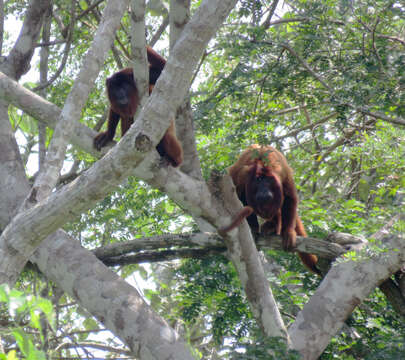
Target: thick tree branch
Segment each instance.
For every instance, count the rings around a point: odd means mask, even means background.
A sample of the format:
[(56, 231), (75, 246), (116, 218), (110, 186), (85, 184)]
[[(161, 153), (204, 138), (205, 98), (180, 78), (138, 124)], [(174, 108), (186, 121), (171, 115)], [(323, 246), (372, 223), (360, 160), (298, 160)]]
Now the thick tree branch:
[[(72, 2), (71, 7), (70, 22), (67, 31), (68, 33), (65, 41), (65, 47), (64, 47), (62, 59), (58, 68), (53, 75), (49, 79), (45, 81), (41, 81), (39, 85), (32, 90), (37, 91), (44, 89), (50, 85), (59, 77), (66, 65), (70, 52), (71, 47), (73, 40), (73, 36), (76, 19), (75, 16), (75, 4), (76, 3)], [(49, 36), (48, 39), (42, 41), (45, 43), (49, 43)]]
[(48, 278), (56, 283), (67, 293), (74, 297), (85, 308), (103, 324), (123, 341), (137, 358), (144, 359), (166, 359), (171, 357), (178, 359), (193, 359), (185, 343), (171, 327), (159, 316), (150, 309), (136, 289), (105, 266), (89, 251), (81, 247), (78, 241), (70, 237), (62, 231), (58, 231), (46, 239), (32, 256), (31, 259)]
[[(51, 128), (55, 128), (57, 122), (61, 112), (60, 108), (37, 94), (27, 89), (3, 73), (0, 72), (0, 98), (1, 98), (20, 109), (35, 119), (43, 123)], [(101, 156), (100, 152), (96, 151), (92, 144), (92, 140), (97, 133), (80, 122), (75, 122), (73, 132), (70, 139), (71, 143), (94, 156)]]
[[(17, 211), (17, 207), (21, 204), (29, 190), (29, 186), (25, 176), (25, 172), (18, 146), (16, 142), (12, 127), (8, 117), (8, 105), (4, 100), (0, 100), (0, 177), (1, 179), (0, 194), (5, 194), (1, 196), (0, 217), (0, 230), (3, 230), (6, 225)], [(0, 259), (2, 259), (1, 248), (0, 250)], [(14, 190), (19, 188), (19, 191)]]
[[(181, 166), (181, 171), (197, 179), (202, 180), (202, 173), (200, 161), (197, 151), (194, 128), (194, 124), (189, 95), (187, 94), (185, 101), (177, 109), (175, 119), (176, 117), (176, 130), (178, 139), (180, 140), (183, 148), (183, 162)], [(170, 49), (172, 49), (179, 38), (190, 17), (190, 0), (183, 0), (179, 1), (170, 1), (170, 13), (169, 17), (170, 29)], [(197, 75), (195, 71), (193, 76)]]
[(31, 206), (44, 199), (54, 188), (63, 162), (66, 148), (75, 124), (80, 117), (82, 108), (101, 67), (122, 15), (129, 0), (118, 3), (110, 0), (105, 9), (104, 20), (100, 25), (92, 45), (85, 59), (84, 63), (62, 110), (49, 147), (43, 168), (36, 179), (35, 183), (22, 207), (22, 212), (11, 221), (0, 237), (0, 248), (4, 259), (0, 265), (0, 281), (14, 284), (20, 272), (31, 254), (40, 243), (40, 233), (33, 236), (38, 240), (30, 243), (29, 239), (25, 238), (23, 227), (20, 222), (30, 210)]
[(289, 330), (294, 348), (299, 351), (305, 360), (317, 359), (333, 337), (340, 329), (347, 318), (358, 304), (362, 302), (375, 287), (401, 268), (405, 261), (405, 240), (397, 236), (389, 236), (384, 239), (383, 247), (384, 251), (374, 255), (370, 256), (373, 250), (366, 247), (358, 252), (355, 259), (334, 265), (328, 273), (315, 293), (299, 314)]
[(23, 75), (30, 69), (30, 62), (34, 52), (37, 41), (40, 35), (44, 15), (51, 4), (51, 0), (31, 0), (25, 15), (23, 24), (20, 33), (16, 42), (6, 59), (6, 63), (2, 65), (2, 71), (6, 73), (13, 78), (18, 80)]
[[(46, 125), (38, 121), (38, 166), (39, 172), (42, 168), (45, 160), (46, 152)], [(40, 63), (39, 67), (40, 77), (39, 81), (43, 84), (47, 82), (48, 77), (49, 65), (49, 47), (40, 47)], [(42, 38), (41, 36), (43, 42), (49, 42), (51, 34), (52, 14), (52, 8), (50, 5), (49, 7), (44, 15), (44, 22), (42, 30)], [(40, 91), (40, 96), (46, 97), (45, 91)]]
[(88, 51), (85, 57), (79, 73), (67, 98), (59, 118), (45, 158), (44, 169), (39, 174), (23, 208), (27, 208), (38, 202), (43, 200), (52, 190), (55, 187), (60, 170), (63, 164), (65, 152), (75, 123), (80, 119), (81, 113), (93, 85), (103, 64), (113, 40), (115, 33), (119, 26), (121, 18), (128, 5), (129, 0), (123, 1), (117, 4), (113, 0), (109, 0), (104, 11), (103, 18), (98, 28), (91, 46)]
[[(153, 261), (164, 261), (188, 257), (194, 250), (198, 257), (203, 257), (205, 249), (210, 251), (206, 255), (225, 253), (224, 239), (216, 233), (186, 233), (184, 234), (168, 234), (136, 239), (125, 242), (116, 242), (93, 250), (93, 253), (101, 260), (137, 255), (142, 252), (138, 257), (133, 257), (133, 263)], [(344, 253), (351, 250), (355, 249), (357, 244), (361, 244), (365, 243), (359, 238), (345, 233), (345, 244), (340, 244), (343, 234), (335, 233), (330, 235), (325, 239), (297, 236), (297, 246), (292, 251), (312, 253), (324, 259), (333, 260)], [(258, 234), (255, 238), (255, 242), (258, 249), (263, 250), (273, 249), (282, 250), (282, 237), (278, 235), (266, 235)]]
[[(224, 241), (228, 250), (227, 254), (235, 267), (242, 285), (248, 298), (251, 310), (258, 324), (261, 328), (264, 334), (269, 337), (280, 337), (289, 345), (289, 339), (286, 328), (273, 295), (267, 279), (265, 275), (263, 267), (249, 227), (245, 220), (239, 227), (225, 234)], [(218, 203), (223, 203), (228, 213), (234, 218), (241, 209), (241, 205), (240, 201), (237, 197), (230, 175), (222, 176), (218, 174), (213, 174), (211, 181), (211, 192), (218, 195)]]
[[(207, 0), (199, 8), (178, 41), (173, 51), (174, 56), (169, 58), (164, 71), (158, 81), (151, 96), (141, 113), (138, 120), (130, 129), (125, 137), (101, 160), (67, 187), (50, 195), (47, 201), (39, 204), (16, 217), (13, 221), (14, 225), (5, 230), (2, 235), (5, 246), (9, 245), (22, 256), (29, 256), (41, 240), (66, 222), (93, 205), (127, 177), (133, 173), (148, 181), (154, 177), (152, 172), (156, 163), (152, 159), (157, 159), (155, 147), (165, 132), (177, 106), (181, 104), (187, 91), (188, 81), (205, 47), (236, 1), (220, 2), (216, 5), (214, 0)], [(15, 281), (16, 274), (10, 277), (3, 271), (2, 276)], [(188, 204), (188, 209), (193, 209), (193, 214), (197, 210), (193, 204)], [(191, 193), (201, 185), (193, 184)], [(178, 183), (172, 183), (172, 191), (177, 187)], [(201, 33), (201, 28), (205, 28), (205, 32)], [(131, 153), (128, 149), (135, 149)], [(204, 212), (212, 209), (208, 208)]]
[(108, 257), (98, 257), (99, 260), (103, 262), (107, 266), (120, 266), (132, 264), (149, 263), (167, 261), (190, 258), (195, 259), (200, 259), (215, 255), (223, 254), (226, 250), (225, 246), (220, 246), (216, 247), (208, 247), (201, 249), (189, 248), (153, 251), (143, 251), (139, 253), (130, 255), (131, 254)]
[(134, 77), (137, 87), (141, 106), (144, 104), (146, 99), (149, 94), (148, 92), (149, 76), (146, 48), (145, 27), (145, 0), (131, 0), (131, 53), (131, 65), (133, 69)]

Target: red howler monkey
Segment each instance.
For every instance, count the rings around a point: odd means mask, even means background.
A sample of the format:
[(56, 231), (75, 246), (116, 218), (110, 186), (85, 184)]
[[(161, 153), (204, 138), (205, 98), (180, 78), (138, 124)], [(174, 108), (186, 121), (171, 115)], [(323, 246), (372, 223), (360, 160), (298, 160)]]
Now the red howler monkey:
[[(110, 107), (107, 131), (99, 133), (94, 139), (94, 147), (99, 150), (113, 140), (118, 123), (121, 117), (121, 137), (125, 134), (133, 123), (133, 118), (139, 104), (139, 97), (137, 87), (133, 77), (133, 68), (125, 68), (115, 73), (106, 80), (106, 86)], [(174, 120), (172, 120), (168, 129), (156, 148), (160, 155), (168, 160), (172, 166), (177, 167), (182, 163), (183, 157), (183, 152), (182, 147), (176, 136), (176, 132)], [(151, 48), (147, 45), (147, 54), (149, 65), (149, 94), (150, 94), (167, 61)]]
[[(236, 187), (238, 197), (245, 206), (229, 226), (219, 231), (223, 234), (238, 226), (245, 217), (253, 232), (259, 232), (258, 216), (266, 220), (261, 227), (261, 232), (266, 233), (274, 232), (282, 237), (282, 243), (283, 249), (288, 251), (296, 246), (296, 235), (307, 236), (300, 218), (297, 213), (298, 197), (293, 178), (293, 173), (284, 156), (273, 147), (254, 144), (245, 150), (234, 165), (227, 169)], [(298, 253), (302, 261), (313, 273), (321, 274), (316, 267), (317, 256), (306, 253)]]

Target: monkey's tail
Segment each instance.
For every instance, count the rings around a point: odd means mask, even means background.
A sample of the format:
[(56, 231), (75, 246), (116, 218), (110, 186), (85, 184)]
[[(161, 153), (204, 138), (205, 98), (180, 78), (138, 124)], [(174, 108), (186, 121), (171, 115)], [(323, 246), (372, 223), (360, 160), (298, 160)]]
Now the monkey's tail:
[(244, 219), (249, 216), (253, 213), (253, 209), (249, 206), (245, 206), (233, 220), (230, 225), (227, 226), (219, 229), (218, 232), (221, 236), (223, 236), (228, 232), (239, 226)]
[(299, 252), (298, 254), (303, 264), (311, 271), (321, 276), (322, 276), (322, 274), (318, 268), (316, 266), (318, 259), (315, 255), (307, 253), (303, 253)]
[[(321, 276), (322, 276), (322, 274), (318, 268), (316, 266), (318, 260), (317, 256), (312, 254), (299, 252), (298, 254), (303, 264), (311, 271)], [(301, 218), (297, 215), (296, 222), (296, 228), (295, 228), (297, 235), (305, 237), (307, 237), (307, 234), (303, 225)]]

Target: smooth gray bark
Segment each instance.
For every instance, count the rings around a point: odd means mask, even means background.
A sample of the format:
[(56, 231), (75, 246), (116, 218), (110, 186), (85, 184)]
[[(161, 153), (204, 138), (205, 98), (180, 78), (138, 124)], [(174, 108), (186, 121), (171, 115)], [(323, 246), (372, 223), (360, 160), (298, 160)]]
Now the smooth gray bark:
[(27, 222), (21, 225), (21, 219), (28, 218), (33, 214), (32, 207), (39, 201), (43, 201), (56, 185), (60, 170), (63, 164), (66, 148), (74, 128), (74, 124), (79, 120), (81, 112), (93, 84), (106, 57), (109, 48), (129, 0), (116, 3), (111, 0), (107, 3), (103, 19), (96, 33), (93, 43), (86, 56), (82, 67), (62, 110), (50, 144), (48, 149), (43, 168), (36, 179), (35, 183), (21, 209), (19, 215), (10, 222), (0, 237), (0, 252), (3, 257), (0, 267), (0, 282), (6, 282), (13, 286), (28, 259), (43, 238), (40, 230), (35, 236), (36, 241), (31, 241), (25, 236), (31, 225)]
[(357, 259), (337, 264), (331, 269), (309, 301), (298, 315), (295, 321), (289, 329), (289, 333), (294, 348), (300, 352), (305, 360), (317, 359), (329, 343), (331, 339), (341, 328), (344, 322), (354, 309), (358, 305), (369, 295), (371, 291), (391, 275), (400, 269), (405, 262), (405, 238), (396, 236), (387, 236), (382, 246), (385, 251), (370, 257), (371, 252), (365, 248), (359, 251)]
[[(85, 305), (96, 317), (121, 335), (123, 339), (132, 349), (138, 357), (148, 359), (157, 358), (190, 359), (191, 355), (182, 342), (177, 340), (177, 335), (160, 318), (150, 314), (150, 310), (125, 282), (122, 282), (121, 291), (116, 281), (116, 275), (105, 272), (106, 268), (101, 265), (88, 251), (81, 248), (73, 249), (63, 233), (58, 232), (47, 239), (32, 257), (46, 273)], [(61, 194), (73, 188), (73, 193), (78, 190), (81, 186), (85, 188), (89, 186), (84, 175), (80, 180), (68, 185), (60, 192), (55, 193), (31, 209), (27, 210), (27, 218), (18, 217), (13, 220), (20, 225), (16, 229), (23, 241), (13, 241), (8, 250), (13, 251), (17, 248), (23, 252), (27, 251), (24, 242), (31, 237), (38, 241), (49, 233), (50, 229), (47, 225), (61, 215), (74, 216), (62, 203), (58, 203)], [(195, 28), (190, 30), (192, 42), (198, 44), (196, 49), (200, 52), (236, 2), (205, 1), (196, 19)], [(107, 183), (113, 186), (122, 180), (118, 169), (110, 165), (107, 173), (103, 173), (108, 160), (101, 163), (99, 175), (106, 176)], [(146, 156), (145, 149), (151, 150), (150, 140), (145, 148), (143, 142), (139, 144), (141, 151), (135, 151), (135, 159), (140, 163), (144, 156), (147, 164), (154, 166), (153, 159), (158, 157), (154, 151)], [(127, 162), (127, 155), (132, 156), (126, 147), (132, 142), (129, 136), (128, 141), (122, 147), (116, 146), (118, 152), (123, 163)], [(51, 202), (58, 204), (54, 214), (46, 214), (43, 226), (35, 219), (38, 215), (40, 219)], [(204, 23), (205, 11), (208, 15), (206, 26), (208, 30), (201, 40), (199, 29)], [(156, 129), (151, 125), (153, 132), (157, 129), (164, 131), (164, 118), (162, 123), (158, 123)], [(16, 235), (5, 230), (5, 237), (14, 240)], [(146, 167), (141, 166), (140, 171), (147, 170), (146, 176), (150, 176), (150, 166)], [(100, 299), (100, 290), (105, 304), (101, 306)], [(111, 302), (117, 300), (117, 293), (120, 300), (115, 306)], [(157, 141), (159, 135), (153, 134), (153, 141)], [(184, 46), (191, 47), (186, 38)], [(212, 11), (217, 15), (215, 20), (212, 19)], [(117, 285), (115, 291), (111, 291), (113, 284)], [(34, 250), (35, 241), (29, 245)], [(106, 282), (110, 275), (113, 282)], [(152, 111), (150, 121), (154, 120)], [(195, 33), (199, 39), (194, 39)], [(126, 305), (127, 311), (122, 310)], [(96, 276), (102, 278), (97, 281)], [(83, 265), (81, 269), (77, 264)], [(177, 69), (175, 64), (172, 69)], [(191, 65), (189, 71), (193, 71)], [(15, 256), (19, 256), (18, 250)], [(130, 161), (128, 167), (132, 166)], [(126, 322), (127, 318), (131, 323)], [(59, 263), (63, 261), (63, 266)], [(90, 257), (86, 258), (87, 253)]]
[(44, 16), (51, 3), (51, 0), (31, 0), (27, 9), (22, 27), (16, 42), (7, 57), (5, 63), (2, 64), (1, 69), (5, 73), (15, 79), (19, 79), (23, 75), (30, 70), (30, 61), (34, 52), (36, 43), (40, 35), (40, 30), (43, 23)]
[(131, 59), (132, 63), (131, 66), (134, 72), (134, 77), (137, 87), (140, 100), (140, 104), (142, 107), (148, 95), (149, 83), (149, 78), (146, 48), (145, 27), (145, 8), (146, 10), (145, 0), (131, 0), (131, 52), (132, 50)]

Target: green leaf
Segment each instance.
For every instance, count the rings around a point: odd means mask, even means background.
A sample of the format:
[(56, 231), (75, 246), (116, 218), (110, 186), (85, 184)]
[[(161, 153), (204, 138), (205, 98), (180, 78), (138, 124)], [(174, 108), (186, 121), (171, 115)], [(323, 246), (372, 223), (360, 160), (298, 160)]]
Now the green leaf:
[(25, 333), (20, 329), (15, 329), (17, 330), (12, 331), (12, 333), (17, 342), (17, 344), (20, 350), (24, 356), (28, 356), (29, 352), (29, 342), (30, 342), (27, 334)]
[(1, 284), (0, 287), (0, 302), (8, 302), (9, 300), (9, 286), (6, 284)]

